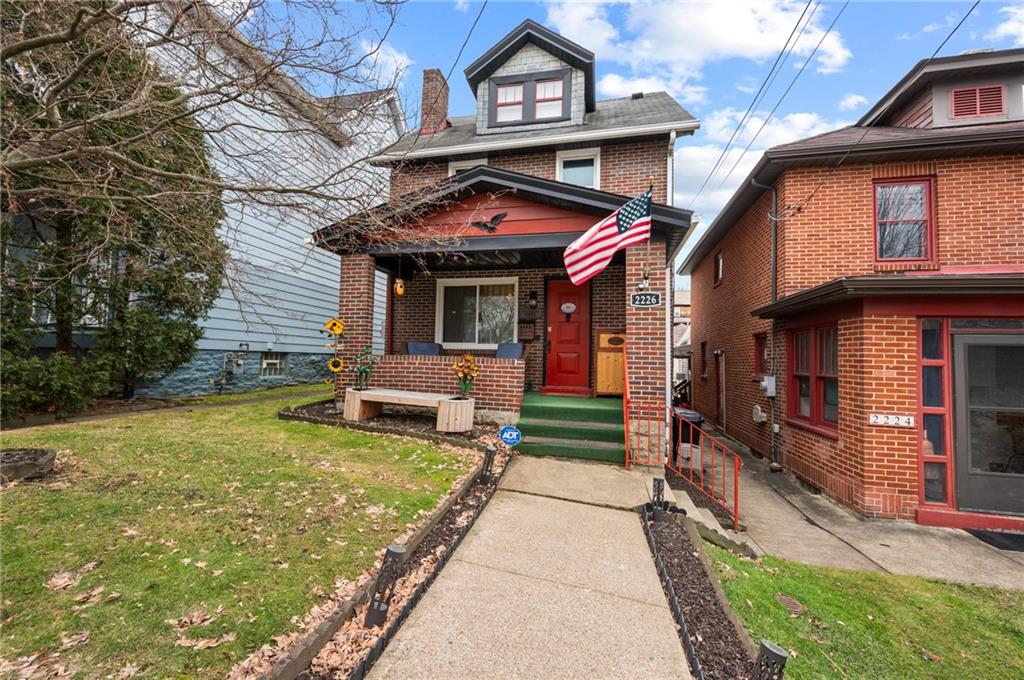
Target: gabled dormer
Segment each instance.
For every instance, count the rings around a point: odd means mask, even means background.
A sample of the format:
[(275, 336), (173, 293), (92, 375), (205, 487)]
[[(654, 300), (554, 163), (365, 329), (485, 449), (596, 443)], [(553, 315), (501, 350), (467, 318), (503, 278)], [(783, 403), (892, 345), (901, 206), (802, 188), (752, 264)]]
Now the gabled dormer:
[(582, 125), (586, 113), (595, 111), (594, 56), (592, 52), (530, 20), (526, 20), (470, 65), (464, 72), (477, 100), (476, 131), (478, 135)]
[(876, 125), (897, 127), (932, 128), (970, 126), (1024, 120), (1024, 49), (978, 52), (921, 61), (858, 122), (858, 126)]

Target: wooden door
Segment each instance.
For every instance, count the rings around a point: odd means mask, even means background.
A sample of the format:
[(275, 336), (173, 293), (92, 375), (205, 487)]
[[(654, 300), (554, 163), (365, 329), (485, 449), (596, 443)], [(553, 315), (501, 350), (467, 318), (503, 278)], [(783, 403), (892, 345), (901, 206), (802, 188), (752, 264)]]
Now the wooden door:
[(586, 391), (590, 385), (590, 282), (578, 287), (568, 280), (549, 280), (546, 289), (546, 331), (546, 387), (571, 391)]

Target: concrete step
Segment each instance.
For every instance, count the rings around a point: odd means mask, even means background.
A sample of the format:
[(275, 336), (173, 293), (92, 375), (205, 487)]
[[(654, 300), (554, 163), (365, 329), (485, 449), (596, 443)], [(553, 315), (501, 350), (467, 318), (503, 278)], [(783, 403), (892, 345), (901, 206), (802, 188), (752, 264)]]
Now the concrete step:
[(528, 438), (524, 437), (523, 441), (517, 448), (520, 452), (528, 455), (547, 456), (555, 456), (622, 463), (625, 456), (625, 449), (622, 443), (588, 440), (566, 439), (565, 438), (532, 436)]
[(761, 557), (762, 551), (742, 532), (736, 532), (722, 526), (718, 519), (711, 511), (694, 504), (687, 491), (680, 489), (674, 489), (674, 495), (678, 502), (678, 506), (686, 511), (688, 517), (694, 521), (703, 538), (717, 545), (754, 557)]

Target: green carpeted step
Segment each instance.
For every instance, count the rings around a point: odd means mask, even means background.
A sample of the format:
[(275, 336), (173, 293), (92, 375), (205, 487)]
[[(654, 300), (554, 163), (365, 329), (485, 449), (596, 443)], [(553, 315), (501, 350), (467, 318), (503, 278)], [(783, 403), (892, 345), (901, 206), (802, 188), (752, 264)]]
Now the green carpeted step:
[(535, 437), (541, 437), (577, 440), (590, 440), (608, 442), (621, 444), (624, 440), (624, 427), (622, 421), (615, 423), (591, 422), (582, 422), (542, 418), (521, 418), (517, 426), (522, 432), (525, 440)]
[(590, 398), (543, 394), (530, 392), (524, 396), (519, 417), (525, 420), (536, 419), (568, 421), (573, 424), (600, 423), (621, 424), (623, 420), (622, 409), (622, 400), (617, 398)]
[(584, 441), (536, 436), (525, 440), (516, 448), (520, 453), (537, 456), (553, 456), (575, 458), (620, 463), (624, 460), (625, 450), (623, 445), (600, 441)]

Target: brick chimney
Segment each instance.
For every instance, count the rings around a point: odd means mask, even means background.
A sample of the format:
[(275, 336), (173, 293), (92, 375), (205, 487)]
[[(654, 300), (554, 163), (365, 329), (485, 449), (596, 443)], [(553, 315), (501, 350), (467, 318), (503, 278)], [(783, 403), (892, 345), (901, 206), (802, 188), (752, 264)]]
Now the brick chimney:
[(423, 81), (421, 107), (421, 120), (420, 135), (432, 134), (451, 126), (447, 116), (448, 110), (449, 88), (444, 76), (439, 69), (424, 69), (423, 74)]

